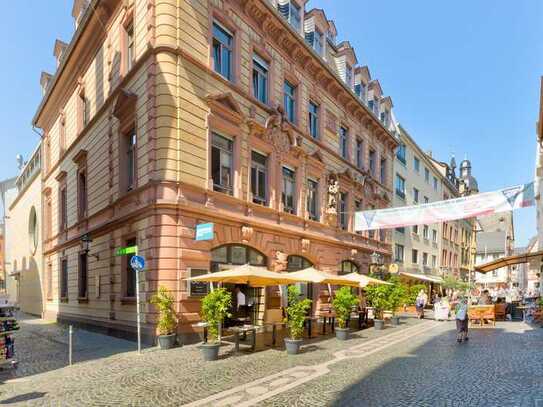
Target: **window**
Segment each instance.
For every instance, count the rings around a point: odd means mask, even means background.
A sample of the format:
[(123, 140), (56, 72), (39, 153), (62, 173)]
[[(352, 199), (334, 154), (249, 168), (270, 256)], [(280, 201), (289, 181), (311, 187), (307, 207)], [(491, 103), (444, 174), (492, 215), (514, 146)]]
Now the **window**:
[(424, 225), (423, 228), (423, 238), (426, 240), (430, 239), (429, 238), (429, 229), (428, 225)]
[(66, 150), (66, 132), (65, 119), (64, 114), (61, 114), (61, 116), (59, 122), (59, 143), (60, 155), (64, 154)]
[(402, 144), (399, 145), (396, 152), (396, 156), (398, 160), (404, 164), (406, 164), (406, 145), (402, 143)]
[(424, 266), (428, 266), (428, 253), (423, 253), (423, 259), (422, 257), (423, 265)]
[(376, 165), (376, 153), (374, 150), (370, 150), (369, 153), (369, 166), (370, 172), (373, 177), (375, 177)]
[(295, 255), (290, 255), (287, 259), (287, 271), (290, 271), (289, 272), (302, 270), (306, 268), (312, 267), (313, 265), (310, 261), (303, 257)]
[(79, 256), (78, 290), (78, 297), (81, 299), (86, 299), (88, 295), (88, 270), (87, 253), (80, 253)]
[(414, 203), (418, 204), (419, 200), (419, 190), (417, 188), (413, 188), (413, 199)]
[(433, 177), (433, 186), (434, 190), (436, 190), (437, 192), (438, 188), (438, 181), (436, 177)]
[(132, 128), (125, 136), (126, 160), (126, 180), (127, 192), (135, 188), (136, 184), (137, 171), (136, 166), (136, 157), (137, 137), (135, 128)]
[(361, 139), (357, 139), (356, 142), (356, 166), (360, 169), (364, 168), (363, 167), (363, 142)]
[(283, 210), (288, 213), (294, 214), (296, 213), (295, 202), (295, 190), (296, 186), (295, 177), (295, 171), (292, 170), (284, 166), (282, 170), (283, 178), (283, 187), (282, 196)]
[(342, 230), (347, 230), (348, 228), (348, 217), (347, 208), (348, 202), (347, 204), (348, 194), (345, 192), (340, 192), (339, 197), (339, 206), (338, 210), (339, 214), (339, 223)]
[(63, 259), (61, 260), (60, 281), (60, 298), (63, 299), (67, 299), (68, 297), (68, 263), (67, 259)]
[(345, 260), (341, 262), (341, 264), (340, 269), (338, 273), (340, 275), (344, 275), (352, 273), (359, 273), (359, 269), (358, 265), (353, 262), (348, 260)]
[(212, 166), (211, 164), (212, 171), (213, 187), (214, 191), (218, 191), (232, 195), (233, 193), (232, 185), (233, 169), (233, 141), (215, 133), (212, 133)]
[(416, 172), (420, 172), (420, 159), (416, 157), (414, 157), (414, 168)]
[(396, 195), (402, 199), (405, 199), (405, 179), (403, 178), (398, 174), (396, 174), (396, 185), (395, 187), (396, 191)]
[(53, 288), (52, 284), (53, 278), (52, 264), (50, 262), (47, 266), (47, 275), (46, 300), (51, 301), (53, 297)]
[(341, 126), (340, 128), (339, 135), (339, 141), (340, 153), (342, 157), (342, 158), (347, 159), (348, 157), (348, 131), (345, 127)]
[(211, 254), (212, 258), (211, 263), (211, 272), (216, 272), (221, 270), (220, 264), (232, 264), (239, 265), (248, 264), (256, 266), (264, 266), (267, 262), (266, 257), (261, 253), (249, 247), (238, 245), (225, 245), (212, 250)]
[(251, 166), (251, 189), (253, 202), (262, 205), (266, 205), (267, 201), (267, 157), (255, 151), (252, 151), (251, 156), (252, 161)]
[(292, 123), (295, 123), (296, 117), (296, 87), (286, 80), (284, 83), (284, 108), (287, 119), (289, 121)]
[(419, 230), (418, 225), (413, 225), (412, 228), (412, 233), (417, 234), (418, 236)]
[(432, 241), (435, 243), (437, 243), (437, 230), (433, 229), (432, 232)]
[(60, 231), (62, 231), (66, 230), (67, 226), (67, 193), (66, 186), (63, 186), (60, 190), (60, 195), (59, 199), (60, 203), (60, 214), (59, 212), (60, 218), (60, 228), (59, 226)]
[(404, 246), (399, 244), (396, 244), (395, 247), (395, 262), (403, 263), (404, 259)]
[[(130, 263), (132, 258), (135, 254), (130, 254), (124, 257), (125, 265), (125, 285), (124, 296), (129, 298), (136, 297), (136, 271), (132, 269)], [(125, 247), (131, 247), (137, 245), (137, 241), (134, 237), (125, 241)]]
[[(46, 239), (50, 239), (52, 236), (52, 201), (50, 193), (45, 195), (44, 204), (45, 205), (44, 212), (44, 230)], [(29, 226), (30, 248), (32, 254), (34, 254), (36, 250), (38, 241), (37, 220), (36, 212), (33, 206), (30, 213)]]
[(134, 62), (135, 56), (134, 27), (132, 22), (125, 28), (126, 32), (126, 53), (127, 71), (130, 71), (132, 67)]
[(425, 168), (425, 180), (428, 184), (429, 182), (429, 176), (430, 174), (428, 168)]
[(382, 184), (386, 184), (386, 178), (387, 168), (386, 170), (387, 162), (384, 158), (380, 160), (380, 181)]
[(260, 58), (256, 53), (253, 57), (253, 94), (256, 99), (265, 104), (268, 102), (268, 63), (261, 58)]
[(90, 116), (89, 107), (90, 109), (90, 104), (87, 98), (86, 97), (84, 92), (83, 92), (78, 96), (80, 97), (81, 115), (81, 120), (82, 126), (81, 130), (86, 127), (89, 121)]
[(309, 103), (308, 112), (309, 132), (312, 138), (317, 139), (319, 138), (319, 119), (318, 115), (319, 111), (319, 106), (313, 102), (311, 100)]
[(228, 80), (232, 80), (232, 68), (233, 38), (233, 34), (229, 31), (214, 21), (212, 29), (213, 41), (212, 39), (213, 62), (214, 70)]
[(309, 219), (315, 221), (319, 221), (319, 215), (318, 194), (319, 186), (318, 181), (313, 180), (308, 178), (307, 183), (308, 192), (307, 197), (307, 207), (308, 215)]
[(412, 262), (413, 264), (417, 264), (418, 262), (418, 250), (414, 249), (412, 251)]
[(396, 230), (396, 232), (403, 234), (405, 233), (405, 227), (398, 227), (394, 230)]
[(346, 64), (345, 77), (345, 81), (349, 88), (351, 88), (352, 87), (353, 75), (352, 67), (350, 65)]
[(425, 204), (429, 203), (429, 198), (426, 196), (424, 196), (423, 200)]
[(381, 112), (380, 117), (381, 122), (386, 126), (388, 126), (389, 122), (389, 113), (386, 109), (385, 111)]
[[(355, 212), (359, 212), (362, 211), (362, 202), (359, 200), (355, 200), (354, 204), (355, 210)], [(355, 230), (355, 233), (360, 234), (363, 232), (359, 230)]]
[(368, 101), (368, 106), (371, 111), (377, 116), (378, 116), (379, 112), (379, 102), (377, 98), (373, 98), (375, 99)]
[(306, 32), (305, 35), (306, 42), (315, 50), (315, 52), (321, 56), (323, 55), (323, 34), (318, 30), (316, 29), (312, 32)]
[(86, 169), (80, 169), (78, 173), (78, 213), (79, 219), (83, 219), (87, 214), (87, 178)]
[(301, 29), (301, 12), (300, 7), (291, 0), (285, 4), (278, 4), (278, 9), (280, 13), (298, 33)]
[(355, 85), (355, 93), (360, 99), (364, 100), (366, 91), (365, 90), (365, 86), (363, 83), (359, 83)]
[[(209, 291), (209, 282), (192, 281), (191, 279), (189, 286), (189, 296), (194, 297), (203, 297), (207, 295)], [(192, 278), (208, 274), (208, 270), (204, 269), (190, 269), (190, 277)]]
[(437, 259), (436, 255), (432, 255), (432, 261), (431, 265), (434, 269), (436, 267), (437, 263)]

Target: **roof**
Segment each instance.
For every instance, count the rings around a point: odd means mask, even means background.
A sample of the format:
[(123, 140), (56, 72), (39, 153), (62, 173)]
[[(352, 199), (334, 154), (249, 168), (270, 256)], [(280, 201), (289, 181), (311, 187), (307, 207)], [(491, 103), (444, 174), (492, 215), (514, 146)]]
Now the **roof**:
[(476, 272), (485, 273), (507, 266), (519, 264), (528, 263), (530, 259), (539, 257), (543, 257), (543, 250), (536, 252), (510, 256), (501, 258), (485, 264), (474, 267)]
[(477, 235), (477, 253), (482, 253), (487, 252), (492, 253), (501, 252), (505, 252), (506, 233), (503, 231), (498, 231), (496, 232), (482, 232)]

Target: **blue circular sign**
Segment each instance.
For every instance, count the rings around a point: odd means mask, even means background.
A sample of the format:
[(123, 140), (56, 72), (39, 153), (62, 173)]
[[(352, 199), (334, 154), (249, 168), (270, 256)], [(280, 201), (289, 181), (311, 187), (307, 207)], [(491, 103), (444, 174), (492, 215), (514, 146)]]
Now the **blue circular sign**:
[(139, 271), (143, 270), (145, 263), (144, 258), (141, 256), (136, 255), (131, 258), (130, 263), (131, 266), (134, 270)]

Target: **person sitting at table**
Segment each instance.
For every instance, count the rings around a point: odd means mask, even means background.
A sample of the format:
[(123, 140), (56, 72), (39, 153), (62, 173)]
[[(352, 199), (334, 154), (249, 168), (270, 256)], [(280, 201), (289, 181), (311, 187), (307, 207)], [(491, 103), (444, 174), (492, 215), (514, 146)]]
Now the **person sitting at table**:
[(237, 284), (234, 289), (234, 292), (236, 301), (235, 306), (236, 314), (240, 316), (247, 317), (246, 297), (244, 293), (241, 291), (241, 287)]
[(480, 298), (479, 297), (478, 305), (492, 305), (492, 300), (489, 294), (489, 292), (488, 290), (484, 290)]

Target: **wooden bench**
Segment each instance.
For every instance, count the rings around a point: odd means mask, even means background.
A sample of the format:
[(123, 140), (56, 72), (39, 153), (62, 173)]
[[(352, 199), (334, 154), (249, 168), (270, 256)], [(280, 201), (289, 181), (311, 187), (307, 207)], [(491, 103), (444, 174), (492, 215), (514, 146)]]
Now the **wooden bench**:
[(480, 327), (485, 327), (485, 321), (492, 321), (492, 326), (495, 326), (496, 319), (495, 306), (493, 305), (478, 305), (469, 307), (468, 312), (468, 316), (470, 327), (474, 327), (474, 323), (477, 322)]

